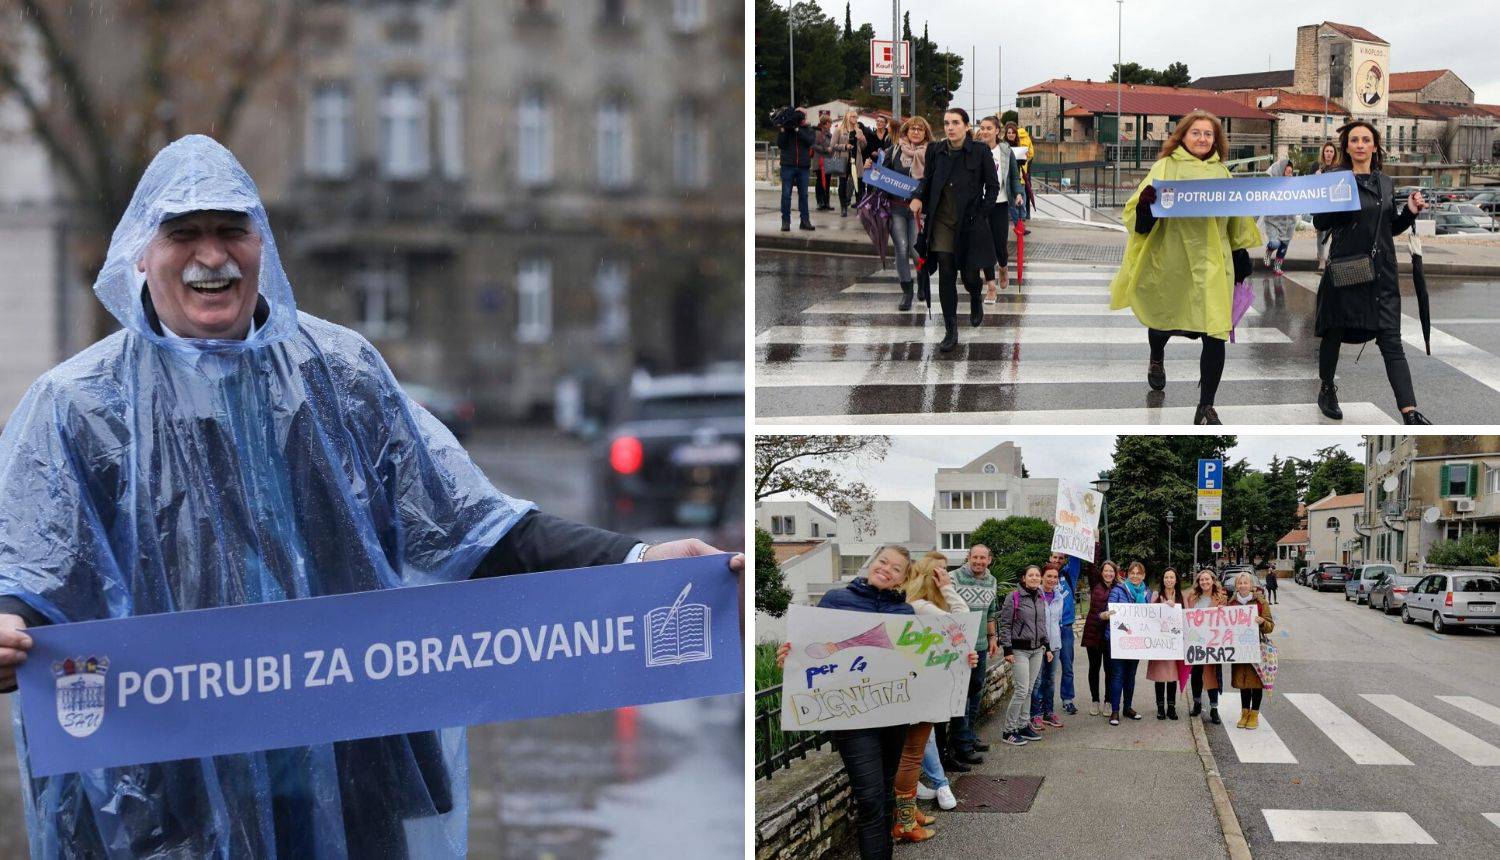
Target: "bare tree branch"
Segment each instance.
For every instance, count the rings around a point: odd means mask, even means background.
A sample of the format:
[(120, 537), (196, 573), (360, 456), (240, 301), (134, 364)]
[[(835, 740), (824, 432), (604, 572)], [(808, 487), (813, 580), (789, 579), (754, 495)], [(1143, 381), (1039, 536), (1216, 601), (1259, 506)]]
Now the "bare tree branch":
[(0, 95), (8, 93), (15, 96), (28, 116), (34, 133), (40, 140), (47, 151), (77, 188), (87, 188), (87, 180), (73, 150), (64, 145), (60, 137), (51, 127), (45, 109), (37, 97), (20, 77), (19, 70), (5, 56), (0, 56)]

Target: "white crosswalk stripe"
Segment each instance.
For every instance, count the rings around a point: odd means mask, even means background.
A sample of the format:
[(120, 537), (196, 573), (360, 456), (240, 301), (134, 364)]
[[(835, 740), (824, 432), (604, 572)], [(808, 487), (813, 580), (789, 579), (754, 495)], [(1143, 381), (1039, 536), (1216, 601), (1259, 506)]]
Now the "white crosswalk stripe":
[(1500, 707), (1488, 703), (1473, 697), (1465, 696), (1436, 696), (1438, 700), (1453, 705), (1492, 723), (1500, 726)]
[(1500, 827), (1500, 813), (1483, 813), (1483, 816), (1495, 826)]
[(1302, 693), (1287, 693), (1283, 697), (1298, 709), (1339, 748), (1358, 764), (1389, 765), (1411, 765), (1412, 762), (1322, 695)]
[(1263, 813), (1273, 839), (1278, 842), (1341, 844), (1436, 844), (1435, 840), (1406, 812), (1266, 809)]
[[(1068, 409), (1040, 411), (984, 411), (948, 413), (942, 416), (944, 422), (959, 425), (1099, 424), (1168, 425), (1192, 423), (1194, 407)], [(1217, 410), (1225, 424), (1284, 424), (1291, 425), (1338, 424), (1323, 417), (1315, 403), (1281, 404), (1269, 411), (1261, 406), (1218, 406)], [(769, 425), (838, 424), (861, 425), (885, 425), (911, 423), (911, 414), (881, 413), (864, 413), (843, 415), (812, 415), (781, 417), (758, 417), (756, 423)], [(1344, 422), (1353, 425), (1394, 423), (1392, 419), (1378, 407), (1368, 402), (1351, 403), (1343, 402)]]
[(1260, 716), (1258, 728), (1253, 730), (1240, 729), (1233, 725), (1226, 723), (1224, 728), (1239, 761), (1243, 763), (1278, 764), (1296, 764), (1297, 760), (1262, 713)]
[[(1085, 321), (1089, 317), (1132, 317), (1131, 311), (1127, 308), (1112, 311), (1098, 303), (1052, 302), (1004, 302), (985, 306), (985, 315), (1010, 316), (1066, 316)], [(814, 304), (804, 310), (804, 314), (864, 314), (898, 313), (894, 303), (885, 298), (853, 296)], [(1064, 294), (1080, 298), (1077, 294)]]
[[(942, 325), (934, 310), (934, 323), (923, 326), (774, 326), (757, 336), (757, 344), (828, 345), (911, 343), (929, 343), (935, 348), (942, 335)], [(1074, 346), (1097, 342), (1101, 330), (1094, 326), (1029, 326), (1023, 323), (1019, 325), (987, 325), (978, 329), (966, 329), (963, 333), (964, 342), (1036, 345), (1054, 344)], [(1289, 337), (1274, 328), (1250, 327), (1239, 332), (1240, 343), (1289, 343)], [(1110, 341), (1117, 344), (1148, 344), (1147, 330), (1139, 325), (1109, 331)], [(1144, 383), (1144, 357), (1131, 367), (1129, 380)], [(1316, 381), (1316, 361), (1306, 363), (1297, 379)], [(1096, 360), (1091, 363), (1094, 369), (1121, 364), (1117, 362), (1102, 363)], [(1168, 348), (1189, 346), (1188, 342), (1175, 340)], [(1191, 374), (1186, 378), (1197, 379), (1196, 359)], [(1070, 381), (1090, 381), (1090, 376), (1080, 376)], [(1307, 375), (1306, 367), (1312, 367), (1312, 376)]]
[(1500, 748), (1395, 695), (1389, 694), (1362, 694), (1362, 697), (1439, 745), (1473, 765), (1484, 766), (1500, 766)]
[[(762, 369), (760, 382), (772, 385), (825, 386), (945, 385), (960, 383), (1010, 384), (1051, 384), (1071, 382), (1083, 378), (1110, 383), (1124, 383), (1138, 380), (1140, 367), (1115, 362), (1101, 367), (1097, 359), (1081, 359), (946, 362), (942, 361), (871, 363), (840, 361), (801, 361), (771, 365)], [(1272, 370), (1257, 362), (1233, 361), (1226, 363), (1223, 377), (1226, 381), (1275, 379), (1305, 381), (1310, 373), (1316, 375), (1316, 367), (1308, 363), (1286, 363)], [(1197, 360), (1166, 360), (1164, 364), (1169, 378), (1190, 378), (1197, 370)], [(1046, 329), (1025, 329), (1022, 334), (1046, 337)]]

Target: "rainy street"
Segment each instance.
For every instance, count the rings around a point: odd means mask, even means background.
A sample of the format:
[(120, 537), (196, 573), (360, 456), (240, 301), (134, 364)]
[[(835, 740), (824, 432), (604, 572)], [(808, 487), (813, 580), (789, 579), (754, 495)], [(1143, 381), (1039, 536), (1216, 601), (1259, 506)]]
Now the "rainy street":
[[(673, 851), (688, 857), (737, 856), (743, 853), (743, 696), (729, 696), (614, 711), (482, 726), (470, 730), (470, 856), (599, 860)], [(591, 506), (590, 451), (586, 444), (555, 433), (528, 430), (502, 436), (481, 431), (465, 444), (478, 464), (501, 490), (537, 502), (542, 509), (564, 517), (589, 521)], [(27, 852), (9, 719), (9, 696), (0, 713), (7, 721), (0, 745), (0, 858), (25, 856)]]
[[(1001, 294), (978, 330), (960, 318), (959, 347), (948, 357), (937, 353), (943, 325), (937, 307), (930, 320), (920, 301), (910, 313), (896, 311), (900, 292), (894, 273), (869, 257), (812, 252), (758, 250), (756, 256), (756, 410), (761, 421), (910, 421), (912, 415), (933, 414), (955, 423), (1187, 423), (1196, 403), (1198, 345), (1176, 337), (1167, 346), (1167, 391), (1153, 393), (1145, 383), (1146, 331), (1127, 311), (1108, 310), (1108, 286), (1119, 260), (1100, 260), (1103, 249), (1083, 244), (1094, 233), (1030, 250), (1024, 283)], [(1258, 259), (1251, 281), (1256, 299), (1231, 344), (1217, 406), (1226, 424), (1329, 423), (1317, 412), (1317, 343), (1312, 330), (1317, 273), (1291, 270), (1279, 280), (1264, 272)], [(1405, 349), (1421, 409), (1436, 423), (1493, 423), (1500, 420), (1500, 320), (1494, 310), (1500, 280), (1431, 275), (1432, 355), (1425, 354), (1409, 277), (1402, 277)], [(1393, 423), (1397, 411), (1377, 349), (1345, 346), (1339, 366), (1339, 393), (1347, 423)], [(967, 317), (966, 294), (960, 289), (960, 317)]]

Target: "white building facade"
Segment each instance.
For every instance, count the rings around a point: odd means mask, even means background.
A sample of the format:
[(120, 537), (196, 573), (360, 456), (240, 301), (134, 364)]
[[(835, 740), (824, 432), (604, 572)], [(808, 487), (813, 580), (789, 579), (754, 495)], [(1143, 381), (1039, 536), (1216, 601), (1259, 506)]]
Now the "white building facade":
[(938, 469), (936, 477), (932, 519), (935, 525), (936, 547), (947, 555), (951, 566), (961, 564), (967, 556), (970, 534), (987, 520), (1021, 516), (1037, 517), (1052, 522), (1056, 514), (1057, 478), (1025, 478), (1021, 449), (1013, 442), (1006, 441), (962, 466)]

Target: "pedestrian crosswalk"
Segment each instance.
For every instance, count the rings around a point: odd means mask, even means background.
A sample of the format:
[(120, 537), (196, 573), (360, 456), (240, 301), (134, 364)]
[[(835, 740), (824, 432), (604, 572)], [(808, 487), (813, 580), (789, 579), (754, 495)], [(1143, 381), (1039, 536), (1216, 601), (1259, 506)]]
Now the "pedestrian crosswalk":
[[(1001, 289), (979, 328), (969, 326), (967, 291), (959, 289), (959, 348), (945, 355), (936, 349), (944, 334), (940, 308), (917, 303), (906, 313), (896, 309), (901, 291), (894, 270), (882, 270), (843, 287), (757, 333), (757, 418), (768, 424), (909, 423), (914, 415), (931, 413), (946, 423), (1024, 424), (1047, 423), (1133, 424), (1190, 423), (1196, 402), (1200, 346), (1186, 339), (1172, 338), (1166, 351), (1167, 392), (1151, 392), (1146, 382), (1147, 332), (1128, 309), (1109, 309), (1109, 286), (1116, 264), (1046, 261), (1026, 265), (1024, 280)], [(1317, 355), (1289, 337), (1260, 301), (1241, 321), (1226, 361), (1216, 406), (1225, 423), (1296, 424), (1328, 423), (1316, 407)], [(1394, 419), (1373, 402), (1344, 401), (1345, 424), (1387, 424)]]
[[(1377, 731), (1350, 712), (1356, 702), (1341, 707), (1322, 694), (1284, 693), (1278, 695), (1356, 765), (1407, 766), (1422, 762), (1454, 763), (1438, 749), (1473, 766), (1500, 767), (1500, 747), (1450, 721), (1446, 716), (1393, 694), (1362, 694), (1357, 697), (1428, 740), (1430, 744), (1417, 743), (1407, 732), (1391, 733), (1387, 727)], [(1247, 764), (1298, 764), (1298, 757), (1262, 712), (1257, 730), (1242, 730), (1228, 724), (1223, 730), (1238, 761)], [(1500, 726), (1500, 707), (1470, 696), (1434, 696), (1435, 701)], [(1275, 719), (1284, 726), (1293, 712), (1282, 710)], [(1396, 749), (1395, 742), (1408, 745), (1404, 751)], [(1366, 720), (1376, 715), (1364, 709)]]
[(1337, 844), (1437, 844), (1432, 836), (1406, 812), (1266, 809), (1263, 814), (1273, 839), (1279, 842), (1291, 842)]

